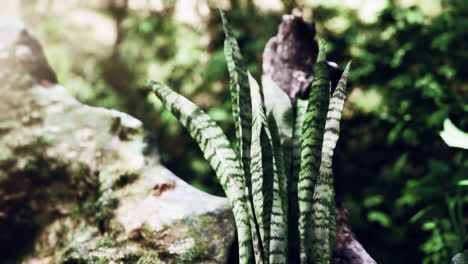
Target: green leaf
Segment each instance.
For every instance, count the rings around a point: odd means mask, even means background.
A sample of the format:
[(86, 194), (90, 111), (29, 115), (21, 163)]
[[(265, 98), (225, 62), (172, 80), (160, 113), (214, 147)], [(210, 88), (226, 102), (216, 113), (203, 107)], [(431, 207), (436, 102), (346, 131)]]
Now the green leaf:
[[(315, 263), (320, 264), (330, 260), (313, 259), (313, 250), (312, 246), (321, 242), (315, 240), (312, 236), (312, 208), (315, 201), (313, 199), (314, 187), (318, 177), (321, 158), (323, 135), (330, 94), (330, 82), (328, 69), (326, 61), (325, 46), (325, 41), (320, 41), (319, 52), (316, 64), (314, 66), (314, 78), (311, 86), (308, 107), (304, 119), (301, 140), (301, 167), (299, 175), (298, 188), (299, 214), (300, 252), (301, 264)], [(317, 257), (321, 256), (320, 253)]]
[[(297, 182), (299, 175), (301, 163), (301, 143), (302, 131), (304, 119), (308, 106), (308, 101), (300, 99), (296, 99), (296, 112), (295, 116), (292, 143), (292, 164), (291, 173), (291, 177), (290, 181), (295, 182), (296, 190), (297, 194)], [(294, 196), (297, 197), (297, 195)]]
[(313, 199), (314, 201), (312, 222), (313, 228), (314, 248), (314, 256), (316, 256), (316, 263), (327, 263), (331, 260), (331, 255), (335, 245), (336, 224), (335, 215), (335, 198), (333, 182), (332, 159), (337, 142), (339, 138), (340, 126), (340, 122), (346, 97), (346, 85), (350, 67), (350, 63), (348, 63), (329, 102), (327, 117), (324, 130), (321, 159), (319, 174), (315, 187)]
[(468, 186), (468, 179), (464, 179), (466, 180), (462, 180), (458, 181), (458, 186)]
[(220, 10), (224, 28), (225, 35), (224, 50), (227, 62), (230, 79), (230, 91), (232, 103), (232, 108), (236, 131), (236, 136), (240, 147), (239, 152), (240, 152), (244, 170), (247, 178), (247, 185), (250, 186), (250, 156), (251, 136), (252, 114), (252, 109), (251, 96), (248, 73), (239, 48), (237, 41), (234, 36), (231, 28), (223, 11)]
[[(276, 84), (269, 76), (265, 75), (262, 78), (264, 101), (267, 115), (273, 115), (275, 124), (277, 124), (278, 133), (282, 149), (284, 168), (287, 178), (292, 178), (293, 150), (294, 111), (291, 101), (288, 95), (280, 88)], [(297, 183), (297, 178), (293, 181)], [(295, 196), (297, 196), (296, 192)]]
[(409, 223), (411, 223), (413, 224), (420, 220), (425, 215), (431, 210), (433, 209), (433, 206), (429, 206), (420, 210), (410, 218)]
[[(285, 190), (286, 186), (281, 145), (278, 129), (275, 121), (267, 123), (264, 111), (261, 105), (261, 98), (259, 86), (253, 77), (249, 74), (251, 91), (253, 120), (252, 131), (252, 184), (254, 204), (257, 219), (263, 219), (261, 226), (264, 231), (261, 232), (265, 255), (271, 263), (286, 263), (287, 257), (287, 227), (286, 223), (287, 219), (286, 212), (287, 210)], [(263, 203), (262, 205), (259, 198), (263, 198)], [(280, 189), (284, 189), (283, 194)]]
[[(299, 219), (298, 196), (298, 180), (301, 163), (301, 145), (302, 125), (308, 104), (308, 100), (297, 99), (296, 102), (295, 116), (292, 143), (291, 166), (290, 171), (287, 175), (288, 208), (289, 222), (288, 220), (289, 260), (295, 261), (299, 259), (299, 253), (297, 249), (299, 248), (299, 236), (298, 223)], [(288, 159), (285, 152), (284, 158)], [(285, 166), (288, 164), (285, 161)]]
[(377, 222), (384, 227), (388, 227), (387, 228), (391, 226), (391, 220), (389, 216), (385, 213), (380, 211), (372, 211), (368, 213), (368, 220), (372, 222)]
[(368, 208), (375, 207), (383, 203), (384, 201), (384, 196), (381, 194), (374, 194), (376, 195), (371, 195), (365, 198), (363, 202), (364, 207)]
[(269, 254), (270, 227), (271, 223), (272, 198), (273, 180), (273, 152), (269, 136), (269, 132), (265, 131), (266, 120), (264, 111), (261, 105), (261, 98), (259, 85), (249, 72), (248, 76), (251, 89), (252, 111), (252, 133), (251, 158), (252, 187), (251, 185), (253, 206), (255, 214), (255, 218), (258, 223), (259, 234), (264, 257), (262, 259), (266, 258)]
[(459, 148), (468, 149), (468, 133), (464, 132), (458, 128), (452, 123), (450, 119), (445, 119), (443, 124), (444, 128), (444, 130), (440, 132), (440, 135), (447, 145), (451, 147), (455, 147)]
[[(251, 218), (249, 221), (255, 225), (252, 228), (252, 233), (256, 234), (258, 229), (258, 221), (254, 214), (253, 202), (251, 185), (251, 164), (252, 118), (252, 109), (251, 94), (247, 69), (244, 62), (237, 42), (234, 36), (231, 28), (223, 11), (219, 10), (222, 19), (225, 35), (224, 49), (230, 78), (230, 91), (232, 103), (232, 108), (236, 131), (236, 136), (239, 148), (240, 155), (245, 178), (245, 183), (244, 187), (249, 201), (249, 206), (248, 211)], [(261, 244), (261, 239), (255, 236), (253, 248), (255, 256), (258, 261), (262, 253)], [(253, 262), (253, 257), (250, 252), (246, 252), (246, 255), (239, 257), (245, 261)]]
[(288, 247), (288, 208), (287, 187), (287, 182), (283, 156), (283, 149), (281, 145), (279, 130), (274, 115), (270, 114), (268, 118), (268, 127), (271, 133), (271, 141), (273, 146), (274, 160), (274, 168), (273, 190), (272, 189), (273, 197), (271, 220), (271, 229), (270, 252), (270, 263), (288, 263), (288, 257), (287, 253)]
[(239, 247), (240, 263), (250, 264), (251, 248), (252, 243), (251, 240), (250, 219), (248, 213), (248, 202), (244, 188), (245, 184), (243, 172), (239, 158), (235, 151), (231, 147), (228, 140), (219, 126), (204, 112), (191, 102), (184, 97), (178, 94), (165, 85), (150, 80), (149, 87), (154, 93), (181, 123), (186, 128), (193, 139), (197, 142), (205, 157), (213, 168), (230, 202), (236, 223), (239, 241)]

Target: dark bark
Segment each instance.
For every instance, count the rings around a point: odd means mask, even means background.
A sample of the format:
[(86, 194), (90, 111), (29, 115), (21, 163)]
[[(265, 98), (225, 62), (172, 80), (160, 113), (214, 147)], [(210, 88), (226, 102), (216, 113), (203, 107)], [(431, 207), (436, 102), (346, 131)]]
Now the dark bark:
[[(263, 74), (270, 76), (276, 82), (278, 86), (288, 94), (293, 102), (298, 98), (308, 98), (309, 89), (313, 76), (313, 64), (317, 57), (318, 47), (314, 39), (316, 31), (314, 25), (305, 22), (300, 11), (294, 9), (290, 15), (284, 15), (281, 23), (278, 28), (278, 34), (270, 39), (265, 48), (263, 55)], [(336, 264), (359, 264), (363, 263), (368, 264), (377, 262), (367, 253), (363, 247), (357, 240), (348, 222), (347, 211), (340, 201), (341, 194), (337, 193), (336, 219), (337, 223), (337, 236), (336, 245), (332, 262)], [(332, 87), (335, 87), (341, 75), (341, 71), (336, 63), (328, 62), (332, 81)]]
[(315, 33), (315, 29), (314, 25), (305, 23), (300, 12), (296, 8), (291, 15), (284, 15), (282, 21), (278, 28), (278, 34), (270, 39), (267, 43), (263, 55), (263, 74), (271, 77), (281, 89), (285, 90), (293, 102), (298, 97), (305, 97), (306, 90), (312, 79), (312, 66), (318, 51), (318, 47), (314, 40)]
[(108, 4), (108, 9), (113, 17), (116, 29), (117, 35), (112, 49), (112, 53), (111, 57), (114, 61), (119, 59), (119, 49), (124, 39), (124, 30), (122, 24), (125, 19), (128, 15), (128, 0), (124, 0), (118, 1), (114, 0), (110, 0)]
[(336, 216), (337, 230), (336, 228), (337, 235), (336, 246), (333, 258), (332, 263), (337, 264), (375, 264), (376, 262), (366, 251), (360, 242), (357, 240), (355, 235), (352, 231), (350, 226), (348, 222), (348, 213), (346, 209), (342, 203), (338, 203), (336, 209)]

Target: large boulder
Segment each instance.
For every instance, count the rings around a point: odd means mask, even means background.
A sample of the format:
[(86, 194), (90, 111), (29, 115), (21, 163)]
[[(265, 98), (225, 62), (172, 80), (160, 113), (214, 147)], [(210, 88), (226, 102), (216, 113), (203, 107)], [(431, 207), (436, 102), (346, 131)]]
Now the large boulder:
[(235, 235), (235, 226), (227, 200), (204, 193), (190, 186), (161, 165), (150, 135), (145, 132), (140, 121), (126, 114), (117, 111), (83, 105), (69, 95), (65, 88), (57, 84), (57, 77), (46, 61), (40, 45), (21, 22), (5, 20), (0, 22), (0, 243), (0, 259), (6, 263), (226, 263)]

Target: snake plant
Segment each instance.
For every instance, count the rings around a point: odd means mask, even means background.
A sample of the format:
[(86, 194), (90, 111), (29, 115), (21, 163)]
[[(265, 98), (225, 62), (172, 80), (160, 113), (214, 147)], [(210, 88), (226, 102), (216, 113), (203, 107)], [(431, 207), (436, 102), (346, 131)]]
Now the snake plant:
[(349, 62), (332, 94), (326, 61), (325, 42), (320, 41), (318, 58), (314, 68), (314, 75), (308, 100), (296, 100), (293, 104), (287, 95), (267, 76), (262, 77), (262, 89), (246, 68), (239, 47), (224, 13), (220, 11), (226, 36), (224, 47), (230, 78), (230, 91), (236, 131), (236, 143), (231, 144), (219, 126), (204, 112), (191, 102), (168, 87), (158, 82), (150, 81), (148, 86), (189, 132), (192, 138), (197, 142), (205, 157), (214, 169), (231, 205), (236, 225), (239, 244), (239, 263), (244, 264), (258, 263), (267, 264), (295, 263), (308, 264), (330, 264), (335, 238), (334, 196), (332, 166), (332, 156), (339, 136), (340, 122), (346, 96), (346, 85), (349, 69)]

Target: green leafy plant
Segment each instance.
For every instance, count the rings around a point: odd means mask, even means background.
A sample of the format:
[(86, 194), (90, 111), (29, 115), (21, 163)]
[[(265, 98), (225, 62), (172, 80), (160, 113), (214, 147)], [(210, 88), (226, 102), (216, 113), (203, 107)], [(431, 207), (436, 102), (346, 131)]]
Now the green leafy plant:
[(263, 76), (262, 81), (264, 100), (257, 82), (246, 69), (239, 47), (225, 16), (221, 11), (226, 38), (224, 47), (230, 78), (230, 89), (236, 132), (236, 140), (232, 145), (220, 127), (205, 113), (194, 104), (161, 83), (150, 81), (148, 86), (188, 131), (192, 138), (197, 142), (205, 157), (214, 169), (231, 205), (236, 223), (239, 243), (239, 263), (329, 263), (335, 240), (334, 194), (333, 186), (332, 157), (339, 135), (340, 121), (346, 95), (346, 84), (350, 64), (348, 64), (336, 88), (332, 91), (326, 61), (325, 42), (321, 41), (308, 101), (298, 100), (293, 104), (285, 93), (267, 76)]

